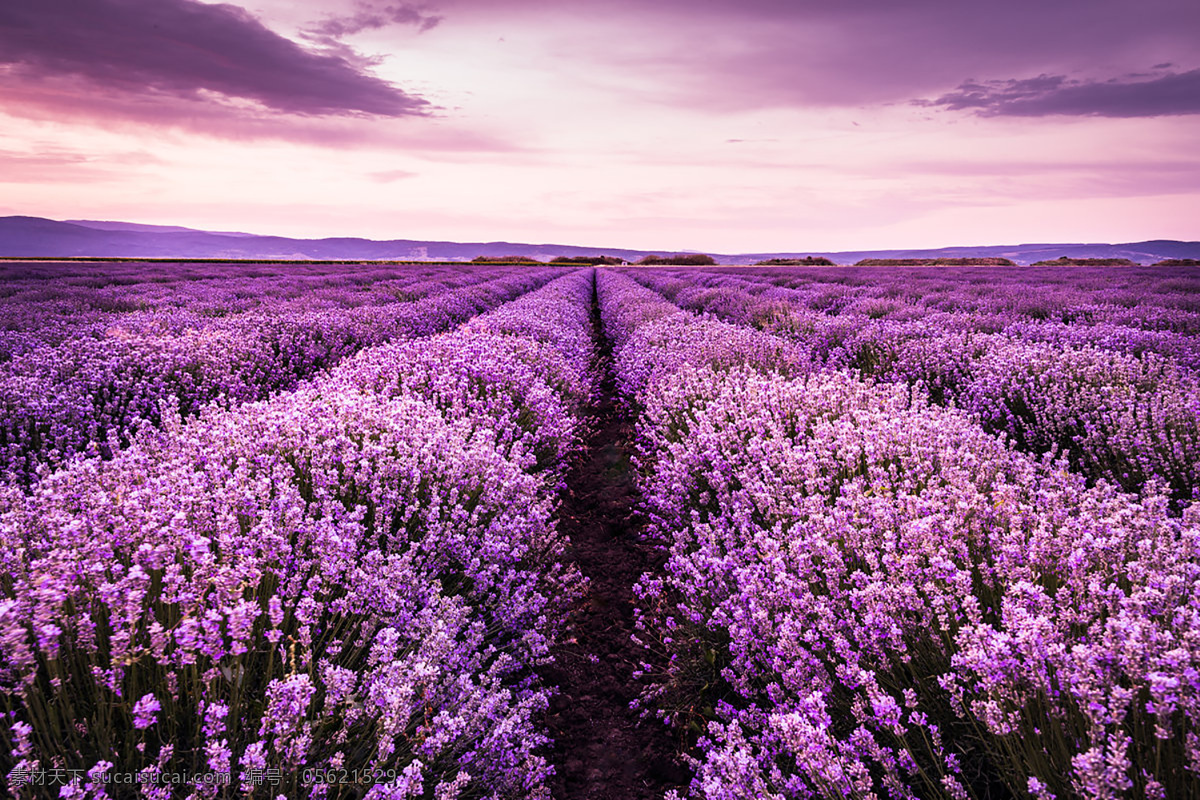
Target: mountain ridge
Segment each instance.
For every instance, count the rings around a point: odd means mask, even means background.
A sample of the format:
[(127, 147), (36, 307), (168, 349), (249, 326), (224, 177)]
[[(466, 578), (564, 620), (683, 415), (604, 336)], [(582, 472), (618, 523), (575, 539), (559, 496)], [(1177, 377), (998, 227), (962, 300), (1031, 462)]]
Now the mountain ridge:
[[(358, 237), (333, 237), (305, 239), (238, 232), (216, 232), (183, 227), (112, 221), (81, 220), (59, 221), (33, 216), (0, 216), (0, 257), (52, 258), (87, 257), (337, 260), (430, 260), (467, 261), (477, 256), (524, 256), (544, 261), (556, 256), (613, 255), (633, 262), (648, 254), (666, 254), (674, 251), (506, 242), (462, 242), (408, 239), (377, 240)], [(1019, 264), (1059, 258), (1126, 258), (1139, 263), (1151, 263), (1170, 258), (1200, 258), (1200, 242), (1157, 239), (1130, 243), (1031, 243), (1012, 245), (955, 246), (921, 249), (759, 252), (734, 254), (709, 253), (722, 264), (748, 264), (772, 258), (827, 257), (839, 264), (851, 264), (864, 258), (916, 258), (1005, 257)]]

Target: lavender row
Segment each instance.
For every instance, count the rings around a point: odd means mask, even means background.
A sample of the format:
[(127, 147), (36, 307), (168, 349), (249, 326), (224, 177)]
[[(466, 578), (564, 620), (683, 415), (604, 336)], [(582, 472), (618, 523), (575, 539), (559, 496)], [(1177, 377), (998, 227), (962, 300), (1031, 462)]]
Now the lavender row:
[[(848, 314), (832, 317), (727, 286), (717, 290), (680, 289), (667, 285), (678, 304), (732, 321), (785, 335), (807, 350), (813, 361), (828, 366), (854, 369), (865, 376), (923, 386), (936, 401), (966, 409), (990, 431), (1010, 437), (1022, 450), (1064, 457), (1090, 479), (1106, 479), (1129, 491), (1140, 491), (1152, 483), (1167, 487), (1177, 505), (1195, 501), (1200, 484), (1200, 373), (1183, 367), (1179, 361), (1144, 350), (1133, 356), (1061, 335), (1064, 327), (1013, 323), (997, 333), (980, 332), (969, 317), (952, 321), (942, 314), (903, 323)], [(657, 287), (679, 278), (638, 273), (641, 282)], [(1171, 334), (1186, 341), (1192, 357), (1200, 359), (1200, 337)], [(1141, 332), (1126, 327), (1127, 336), (1112, 334), (1117, 344), (1160, 332)], [(1113, 326), (1093, 326), (1106, 343)]]
[(603, 277), (602, 310), (617, 336), (617, 371), (645, 363), (672, 364), (637, 387), (643, 488), (652, 534), (671, 543), (664, 576), (641, 579), (641, 639), (666, 670), (646, 666), (644, 704), (700, 737), (690, 797), (717, 798), (1064, 796), (1115, 797), (1189, 797), (1200, 783), (1200, 618), (1193, 612), (1200, 593), (1200, 527), (1170, 517), (1162, 496), (1139, 501), (1106, 485), (1089, 488), (1080, 478), (1011, 450), (959, 411), (930, 405), (903, 385), (872, 385), (837, 372), (781, 374), (753, 360), (711, 359), (707, 350), (681, 363), (640, 330), (671, 314), (660, 300), (620, 275)]
[(933, 313), (957, 314), (972, 317), (983, 329), (1006, 325), (1015, 321), (1063, 323), (1085, 327), (1098, 324), (1124, 326), (1140, 330), (1200, 334), (1200, 276), (1194, 268), (1013, 268), (991, 267), (933, 268), (790, 268), (656, 269), (656, 273), (674, 281), (675, 288), (742, 289), (830, 315), (850, 314), (901, 321)]
[(860, 349), (884, 329), (895, 340), (946, 332), (1005, 333), (1009, 338), (1094, 346), (1131, 355), (1153, 353), (1170, 358), (1192, 371), (1200, 368), (1200, 314), (1177, 307), (1191, 307), (1200, 288), (1200, 280), (1181, 278), (1158, 281), (1176, 290), (1158, 295), (1144, 288), (1140, 295), (1129, 296), (1135, 287), (1122, 286), (1121, 305), (1104, 302), (1103, 278), (1112, 284), (1117, 275), (1079, 275), (1059, 269), (1055, 285), (1032, 281), (1021, 273), (970, 276), (972, 271), (926, 271), (873, 269), (825, 271), (821, 280), (814, 276), (795, 288), (789, 270), (763, 274), (752, 271), (720, 272), (639, 271), (634, 274), (641, 282), (665, 294), (682, 307), (706, 311), (723, 318), (740, 318), (762, 328), (789, 331), (807, 330), (823, 342), (827, 357), (846, 363), (854, 361)]
[[(109, 461), (83, 460), (43, 481), (27, 496), (9, 487), (0, 527), (0, 702), (6, 706), (0, 736), (18, 771), (59, 766), (86, 771), (97, 798), (104, 770), (143, 774), (142, 796), (172, 798), (172, 787), (151, 783), (153, 774), (229, 772), (231, 787), (195, 787), (191, 797), (361, 797), (358, 788), (304, 782), (305, 770), (360, 770), (387, 777), (365, 793), (367, 798), (436, 797), (546, 798), (545, 737), (535, 723), (549, 696), (534, 674), (582, 591), (583, 580), (565, 560), (550, 501), (558, 473), (541, 455), (570, 452), (579, 438), (577, 410), (593, 392), (589, 317), (591, 274), (576, 272), (445, 335), (373, 348), (295, 393), (230, 409), (210, 407), (197, 419), (149, 433)], [(255, 785), (263, 770), (280, 770), (283, 785)]]
[(260, 265), (115, 264), (80, 266), (68, 264), (0, 264), (0, 364), (45, 345), (57, 345), (69, 340), (175, 335), (212, 326), (228, 325), (244, 314), (265, 316), (379, 305), (414, 300), (434, 293), (500, 276), (500, 271), (481, 272), (471, 268), (439, 266), (386, 267), (355, 265), (296, 265), (268, 267)]
[(664, 375), (669, 375), (686, 365), (702, 362), (725, 368), (745, 364), (758, 368), (803, 373), (814, 368), (811, 359), (804, 349), (780, 337), (733, 324), (684, 312), (655, 292), (638, 285), (627, 277), (604, 270), (598, 272), (597, 285), (602, 323), (606, 334), (613, 342), (617, 390), (624, 400), (638, 403)]
[[(1143, 282), (1121, 280), (1123, 273), (1112, 270), (1059, 270), (1036, 281), (1022, 271), (868, 269), (830, 270), (810, 275), (808, 271), (775, 270), (764, 273), (752, 269), (720, 272), (651, 270), (632, 272), (639, 281), (663, 293), (681, 306), (726, 317), (739, 316), (760, 327), (777, 327), (782, 330), (829, 329), (830, 349), (848, 349), (843, 359), (854, 358), (854, 335), (862, 329), (883, 325), (902, 338), (926, 335), (931, 331), (1004, 333), (1011, 338), (1095, 346), (1132, 355), (1156, 353), (1176, 360), (1189, 369), (1200, 368), (1200, 314), (1194, 309), (1200, 285), (1194, 270), (1178, 269), (1174, 278), (1137, 275)], [(1112, 299), (1113, 283), (1119, 286), (1119, 295)], [(1171, 292), (1151, 290), (1154, 286), (1171, 288)]]
[(432, 293), (422, 299), (379, 306), (242, 315), (229, 324), (161, 336), (111, 336), (104, 339), (76, 338), (59, 346), (39, 348), (14, 361), (0, 383), (0, 472), (8, 482), (29, 486), (42, 471), (61, 465), (80, 453), (108, 455), (127, 444), (133, 431), (141, 424), (160, 425), (163, 414), (189, 416), (210, 403), (238, 404), (292, 389), (302, 381), (363, 348), (393, 339), (423, 336), (442, 331), (539, 286), (561, 273), (554, 270), (519, 272), (509, 270), (480, 283)]
[[(513, 274), (511, 268), (482, 271), (445, 267), (406, 269), (367, 269), (343, 266), (339, 274), (260, 274), (243, 268), (219, 277), (189, 280), (167, 279), (150, 271), (140, 276), (142, 282), (93, 288), (93, 281), (113, 280), (114, 276), (103, 271), (76, 284), (69, 278), (44, 275), (5, 288), (13, 292), (0, 301), (0, 360), (6, 361), (0, 374), (33, 376), (70, 369), (58, 363), (70, 357), (71, 348), (95, 349), (107, 340), (144, 341), (209, 332), (215, 336), (252, 336), (256, 330), (282, 318), (319, 314), (367, 317), (392, 304), (405, 303)], [(60, 351), (30, 355), (30, 351), (42, 349), (49, 345), (60, 346)]]

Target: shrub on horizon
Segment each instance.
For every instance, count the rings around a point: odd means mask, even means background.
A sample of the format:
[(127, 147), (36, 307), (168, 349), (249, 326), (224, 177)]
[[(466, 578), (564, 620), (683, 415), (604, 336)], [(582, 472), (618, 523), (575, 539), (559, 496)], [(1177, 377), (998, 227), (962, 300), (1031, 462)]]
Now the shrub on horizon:
[(755, 262), (752, 266), (836, 266), (836, 262), (824, 257), (810, 256), (806, 256), (801, 258), (773, 258)]
[(941, 258), (869, 258), (860, 260), (854, 266), (1017, 266), (1014, 262), (1009, 259), (1001, 257), (945, 257)]
[(717, 265), (716, 259), (704, 254), (678, 254), (669, 256), (647, 255), (636, 263), (645, 266), (664, 265), (702, 266)]
[(539, 261), (531, 257), (517, 255), (495, 256), (487, 256), (481, 255), (472, 259), (470, 263), (477, 264), (543, 264), (544, 262)]
[(1124, 258), (1074, 258), (1066, 256), (1062, 256), (1057, 259), (1051, 259), (1034, 262), (1031, 266), (1143, 266), (1137, 262)]
[(553, 264), (594, 265), (619, 265), (626, 262), (619, 257), (607, 255), (598, 255), (594, 256), (557, 256), (548, 263)]

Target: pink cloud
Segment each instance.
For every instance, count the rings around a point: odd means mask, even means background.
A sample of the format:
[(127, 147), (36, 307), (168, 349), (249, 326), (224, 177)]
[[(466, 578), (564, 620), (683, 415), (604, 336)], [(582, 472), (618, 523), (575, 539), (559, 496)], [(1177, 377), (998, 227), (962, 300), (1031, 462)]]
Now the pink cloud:
[(134, 178), (133, 168), (159, 161), (148, 153), (125, 153), (105, 157), (74, 151), (53, 148), (32, 152), (0, 150), (0, 184), (58, 184), (103, 183)]
[(383, 184), (392, 183), (401, 180), (417, 177), (418, 173), (407, 170), (398, 169), (396, 170), (389, 170), (372, 172), (367, 175), (374, 181)]
[(190, 97), (149, 89), (134, 93), (117, 89), (99, 90), (86, 79), (68, 75), (16, 80), (11, 71), (0, 67), (0, 106), (5, 114), (29, 119), (69, 123), (134, 134), (149, 128), (201, 134), (235, 142), (265, 139), (329, 147), (354, 145), (439, 152), (509, 152), (521, 149), (518, 145), (485, 131), (427, 116), (407, 118), (403, 126), (388, 123), (392, 121), (361, 113), (324, 116), (283, 113), (264, 107), (259, 103), (200, 92)]

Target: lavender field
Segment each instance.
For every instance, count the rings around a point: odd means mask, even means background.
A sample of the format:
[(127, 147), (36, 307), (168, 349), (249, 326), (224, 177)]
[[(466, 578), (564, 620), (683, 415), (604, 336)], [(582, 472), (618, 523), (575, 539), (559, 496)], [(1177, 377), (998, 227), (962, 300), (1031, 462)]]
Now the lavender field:
[(585, 268), (449, 265), (0, 264), (0, 780), (17, 798), (638, 798), (728, 800), (815, 798), (1200, 798), (1200, 272), (1195, 268), (975, 267)]

